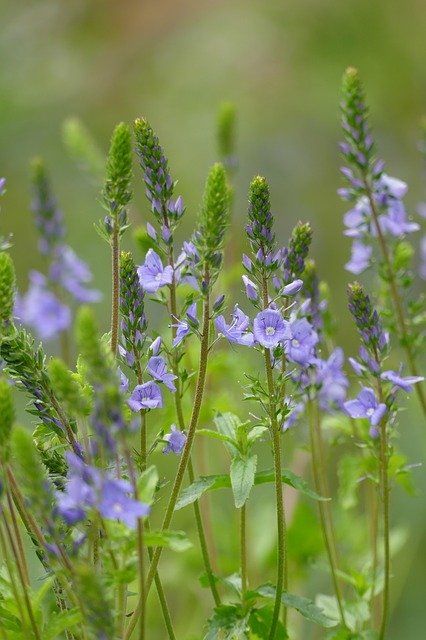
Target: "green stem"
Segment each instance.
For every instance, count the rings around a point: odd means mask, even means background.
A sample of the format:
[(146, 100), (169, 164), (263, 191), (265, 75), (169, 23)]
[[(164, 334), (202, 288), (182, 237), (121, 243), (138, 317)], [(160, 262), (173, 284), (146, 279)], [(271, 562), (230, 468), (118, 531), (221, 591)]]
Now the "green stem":
[(247, 590), (248, 581), (247, 576), (247, 560), (246, 537), (246, 506), (245, 504), (241, 507), (240, 514), (240, 544), (241, 566), (242, 599), (244, 601), (245, 594)]
[[(308, 414), (311, 454), (312, 469), (315, 487), (316, 491), (321, 495), (329, 496), (328, 484), (325, 471), (321, 432), (318, 413), (314, 409), (314, 403), (312, 399), (308, 399)], [(328, 503), (318, 502), (322, 532), (331, 572), (332, 580), (342, 625), (346, 627), (346, 623), (342, 595), (337, 577), (337, 570), (338, 566), (337, 557), (337, 548), (332, 515), (328, 508)]]
[(111, 241), (112, 274), (112, 297), (111, 320), (111, 351), (116, 355), (118, 342), (119, 307), (119, 295), (120, 291), (119, 272), (119, 232), (117, 219), (113, 220), (113, 227)]
[[(379, 215), (370, 184), (364, 174), (363, 179), (372, 214), (373, 221), (377, 235), (378, 241), (386, 267), (391, 296), (394, 306), (396, 317), (400, 332), (401, 344), (406, 354), (412, 376), (419, 376), (415, 355), (411, 346), (409, 333), (406, 324), (402, 301), (398, 289), (390, 255), (386, 241), (381, 229), (379, 221)], [(415, 389), (425, 417), (426, 417), (426, 400), (421, 381), (415, 385)]]
[[(281, 430), (277, 420), (276, 411), (276, 400), (275, 387), (271, 359), (271, 353), (269, 349), (264, 348), (264, 357), (266, 374), (269, 397), (269, 408), (272, 436), (274, 468), (274, 476), (276, 503), (277, 521), (277, 567), (276, 590), (273, 614), (269, 636), (269, 640), (274, 640), (280, 615), (282, 595), (287, 589), (288, 578), (286, 545), (287, 541), (286, 526), (282, 480), (281, 447)], [(266, 309), (269, 305), (268, 286), (266, 276), (262, 281), (262, 289), (263, 307)], [(283, 616), (284, 624), (286, 623), (286, 607), (284, 606)]]
[[(172, 519), (174, 510), (181, 488), (185, 472), (187, 467), (201, 408), (207, 369), (209, 346), (210, 303), (208, 291), (204, 300), (202, 330), (200, 352), (200, 363), (192, 413), (188, 430), (186, 443), (181, 456), (176, 476), (163, 521), (161, 531), (167, 530)], [(146, 583), (146, 593), (148, 593), (153, 581), (163, 549), (162, 547), (157, 547), (154, 552)], [(123, 640), (129, 640), (135, 627), (141, 611), (141, 600), (139, 596), (139, 600), (132, 616), (131, 616), (127, 630)], [(209, 271), (205, 269), (204, 280), (209, 288)]]
[(1, 523), (0, 524), (0, 545), (9, 576), (12, 590), (22, 625), (27, 633), (27, 622), (22, 605), (21, 600), (16, 583), (12, 564), (9, 557), (7, 546)]

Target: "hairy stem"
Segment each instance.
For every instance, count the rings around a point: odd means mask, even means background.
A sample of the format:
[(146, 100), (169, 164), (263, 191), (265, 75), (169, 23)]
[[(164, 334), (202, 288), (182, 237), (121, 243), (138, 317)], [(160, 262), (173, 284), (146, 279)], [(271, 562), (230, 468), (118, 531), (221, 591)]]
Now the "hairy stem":
[[(271, 361), (271, 353), (269, 349), (264, 348), (264, 357), (266, 374), (269, 397), (269, 410), (271, 426), (273, 451), (275, 492), (276, 500), (277, 526), (277, 567), (276, 590), (273, 614), (269, 636), (269, 640), (274, 640), (276, 633), (281, 607), (282, 592), (287, 590), (288, 577), (287, 572), (287, 562), (286, 543), (287, 539), (283, 489), (282, 484), (281, 441), (280, 442), (281, 430), (277, 420), (276, 411), (276, 397), (272, 366)], [(262, 281), (262, 291), (263, 305), (265, 309), (269, 306), (268, 284), (265, 276)], [(286, 607), (284, 605), (283, 617), (284, 625), (286, 621)]]
[(247, 590), (248, 581), (247, 576), (247, 560), (246, 537), (246, 505), (244, 504), (240, 510), (240, 545), (241, 567), (242, 598), (244, 601), (245, 594)]
[[(196, 389), (192, 413), (187, 435), (187, 440), (181, 456), (176, 476), (163, 521), (161, 531), (167, 530), (170, 524), (183, 481), (184, 475), (187, 467), (201, 408), (207, 369), (209, 346), (210, 303), (208, 291), (204, 300), (202, 330), (200, 352), (200, 362)], [(148, 593), (153, 581), (163, 549), (162, 547), (157, 547), (154, 552), (146, 583), (146, 592)], [(134, 612), (129, 621), (129, 624), (123, 640), (129, 640), (136, 625), (141, 609), (141, 600), (140, 597)], [(209, 287), (209, 273), (207, 268), (203, 278)]]
[(119, 308), (120, 281), (119, 283), (119, 232), (117, 220), (114, 220), (111, 241), (112, 276), (112, 297), (111, 320), (111, 350), (115, 355), (117, 351), (118, 341)]

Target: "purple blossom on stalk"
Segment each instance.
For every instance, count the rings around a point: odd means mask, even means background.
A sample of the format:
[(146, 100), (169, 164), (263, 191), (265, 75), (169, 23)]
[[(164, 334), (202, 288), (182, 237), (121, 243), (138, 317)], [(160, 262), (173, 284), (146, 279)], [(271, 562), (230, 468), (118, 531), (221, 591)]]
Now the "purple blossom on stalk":
[(281, 295), (285, 297), (290, 297), (295, 295), (300, 292), (302, 288), (304, 283), (301, 279), (297, 279), (292, 282), (288, 283), (290, 284), (285, 285), (281, 292)]
[(345, 265), (346, 270), (357, 275), (361, 273), (369, 266), (373, 250), (372, 247), (364, 244), (359, 240), (354, 240), (352, 247), (352, 252), (351, 259)]
[(413, 392), (413, 384), (420, 382), (424, 380), (424, 376), (411, 376), (403, 377), (398, 373), (392, 370), (387, 370), (382, 373), (380, 377), (384, 380), (391, 382), (396, 386), (407, 392)]
[(382, 403), (378, 401), (372, 388), (363, 387), (356, 399), (345, 402), (344, 407), (349, 416), (355, 419), (360, 418), (367, 418), (371, 424), (370, 435), (374, 438), (380, 434), (378, 433), (377, 426), (386, 413), (387, 409), (386, 404)]
[(154, 356), (149, 359), (147, 366), (147, 372), (156, 380), (161, 382), (169, 389), (173, 392), (177, 390), (173, 381), (178, 377), (172, 374), (167, 371), (167, 366), (165, 360), (160, 356)]
[(33, 270), (30, 274), (30, 286), (27, 292), (21, 297), (17, 297), (15, 305), (15, 316), (19, 319), (21, 323), (30, 327), (34, 330), (40, 339), (47, 340), (55, 338), (60, 332), (65, 331), (71, 326), (71, 312), (68, 306), (59, 301), (53, 293), (47, 289), (47, 282), (45, 277), (40, 273)]
[(305, 261), (307, 257), (312, 239), (312, 230), (309, 223), (303, 223), (299, 221), (293, 230), (288, 247), (282, 248), (282, 269), (285, 286), (300, 278), (305, 268)]
[(365, 292), (359, 283), (355, 282), (348, 286), (349, 308), (353, 316), (365, 347), (360, 354), (363, 361), (377, 372), (380, 362), (380, 356), (384, 353), (387, 346), (387, 337), (383, 330), (381, 321), (377, 311), (373, 309), (369, 297)]
[(67, 452), (66, 456), (69, 467), (67, 481), (63, 492), (57, 492), (57, 506), (58, 512), (68, 525), (72, 525), (85, 520), (90, 509), (96, 509), (103, 518), (121, 521), (131, 528), (135, 528), (138, 518), (148, 515), (149, 511), (149, 506), (129, 497), (132, 490), (130, 483), (112, 478), (107, 474), (101, 473), (99, 469), (85, 463), (75, 455)]
[(164, 439), (167, 443), (166, 447), (163, 449), (163, 453), (168, 454), (171, 452), (175, 453), (177, 455), (181, 453), (185, 445), (187, 438), (184, 432), (177, 429), (176, 425), (172, 424), (170, 433), (165, 434)]
[(157, 336), (159, 337), (155, 338), (149, 347), (149, 350), (154, 356), (158, 355), (159, 352), (161, 348), (162, 343), (162, 339), (161, 336)]
[(285, 340), (291, 339), (292, 336), (288, 322), (284, 320), (280, 312), (276, 310), (268, 308), (258, 314), (255, 318), (253, 324), (253, 332), (256, 343), (257, 342), (267, 349), (273, 349)]
[(286, 354), (289, 360), (305, 367), (314, 362), (315, 358), (315, 347), (318, 343), (319, 339), (317, 334), (309, 322), (304, 318), (290, 323), (290, 335), (286, 345)]
[(40, 253), (44, 255), (51, 255), (56, 246), (63, 238), (65, 234), (65, 230), (62, 212), (58, 209), (56, 201), (51, 191), (50, 185), (45, 167), (43, 161), (38, 158), (32, 161), (32, 190), (33, 194), (32, 203), (32, 211), (34, 215), (35, 223), (40, 235), (39, 244)]
[(257, 285), (245, 275), (243, 275), (242, 278), (246, 293), (248, 299), (255, 302), (259, 299), (258, 289)]
[(290, 412), (283, 423), (283, 427), (282, 428), (284, 432), (294, 427), (297, 422), (299, 418), (303, 413), (305, 409), (305, 406), (303, 402), (296, 403), (292, 402), (290, 404)]
[(138, 274), (141, 285), (146, 292), (151, 293), (155, 293), (160, 288), (171, 283), (173, 278), (173, 269), (169, 264), (164, 268), (160, 257), (150, 248), (146, 256), (144, 264), (138, 268)]
[(179, 345), (189, 332), (190, 330), (190, 326), (188, 322), (184, 321), (178, 321), (178, 323), (171, 326), (176, 327), (176, 335), (172, 343), (172, 347), (175, 347)]
[(137, 412), (141, 410), (148, 409), (161, 408), (163, 405), (162, 393), (160, 387), (152, 381), (136, 386), (127, 402), (130, 408), (133, 412)]
[(125, 359), (128, 366), (133, 367), (136, 361), (140, 360), (146, 336), (146, 320), (144, 310), (144, 294), (139, 279), (132, 255), (127, 252), (122, 252), (120, 262), (120, 303), (121, 323), (122, 345), (119, 345), (119, 352)]
[(325, 411), (329, 411), (334, 408), (341, 408), (346, 397), (348, 384), (348, 380), (342, 369), (344, 361), (344, 356), (342, 348), (336, 348), (330, 355), (327, 360), (317, 359), (314, 366), (314, 376), (315, 384), (318, 389), (318, 396), (320, 407)]
[(242, 312), (236, 303), (232, 316), (232, 323), (227, 324), (223, 315), (219, 315), (214, 321), (218, 333), (226, 338), (231, 342), (247, 346), (252, 346), (254, 342), (253, 334), (247, 331), (249, 324), (249, 317)]
[(5, 191), (6, 179), (7, 178), (3, 177), (1, 178), (0, 179), (0, 196), (4, 194)]
[(87, 264), (77, 256), (73, 249), (67, 245), (61, 244), (56, 247), (55, 252), (55, 258), (50, 267), (49, 276), (52, 281), (59, 284), (72, 295), (75, 300), (80, 303), (98, 302), (102, 297), (101, 291), (93, 289), (87, 289), (86, 286), (92, 279), (92, 274)]

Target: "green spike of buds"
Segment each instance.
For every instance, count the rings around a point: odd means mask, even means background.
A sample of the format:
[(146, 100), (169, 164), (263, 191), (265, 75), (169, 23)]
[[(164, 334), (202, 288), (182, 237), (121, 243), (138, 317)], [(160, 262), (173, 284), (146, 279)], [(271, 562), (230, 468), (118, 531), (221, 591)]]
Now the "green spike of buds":
[(8, 334), (12, 325), (13, 312), (15, 299), (16, 280), (14, 266), (12, 259), (8, 253), (0, 252), (0, 339), (3, 336)]

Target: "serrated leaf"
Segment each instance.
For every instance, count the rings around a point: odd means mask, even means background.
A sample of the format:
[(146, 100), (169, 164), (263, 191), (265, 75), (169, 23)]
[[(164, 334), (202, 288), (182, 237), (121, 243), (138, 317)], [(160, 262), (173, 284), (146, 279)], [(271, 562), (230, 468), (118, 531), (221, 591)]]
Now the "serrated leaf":
[(268, 429), (266, 426), (262, 426), (258, 425), (259, 426), (254, 426), (249, 432), (247, 435), (247, 440), (250, 445), (252, 445), (257, 439), (261, 438)]
[[(310, 621), (327, 628), (336, 626), (337, 622), (336, 620), (326, 615), (323, 610), (312, 601), (307, 598), (288, 593), (283, 593), (281, 599), (282, 603), (288, 607), (296, 610), (304, 617)], [(276, 594), (276, 588), (271, 584), (265, 584), (254, 590), (253, 593), (265, 598), (274, 599)]]
[(215, 610), (213, 617), (208, 622), (208, 633), (204, 636), (204, 640), (249, 640), (247, 627), (248, 623), (248, 614), (243, 615), (240, 605), (220, 605)]
[[(241, 420), (234, 414), (228, 412), (226, 413), (217, 413), (214, 418), (214, 422), (218, 431), (218, 432), (231, 439), (231, 441), (237, 441), (237, 427), (241, 424)], [(238, 453), (238, 448), (234, 445), (228, 442), (226, 445), (231, 455), (231, 457), (235, 457)]]
[(144, 543), (148, 546), (153, 546), (168, 547), (174, 551), (181, 552), (185, 551), (192, 547), (192, 543), (191, 542), (183, 531), (161, 531), (151, 530), (144, 533)]
[[(231, 483), (230, 476), (226, 474), (202, 476), (192, 484), (183, 490), (174, 509), (178, 510), (198, 500), (205, 492), (223, 488), (231, 488)], [(311, 489), (304, 479), (298, 476), (288, 469), (283, 469), (282, 474), (282, 482), (291, 486), (310, 498), (321, 501), (325, 501), (330, 499), (321, 496)], [(254, 485), (258, 485), (274, 482), (274, 470), (266, 470), (255, 473)]]
[(237, 448), (237, 442), (228, 436), (225, 435), (216, 431), (208, 429), (198, 429), (197, 431), (197, 435), (203, 435), (209, 437), (213, 439), (217, 439), (229, 444), (236, 448)]
[(236, 508), (240, 508), (244, 505), (248, 498), (251, 490), (254, 484), (256, 467), (257, 465), (257, 456), (255, 455), (248, 457), (237, 457), (232, 460), (230, 472), (231, 484)]
[(72, 610), (67, 610), (51, 615), (47, 623), (43, 629), (43, 640), (56, 640), (61, 633), (66, 630), (70, 630), (82, 621), (82, 617), (81, 612), (77, 609), (70, 609)]
[[(249, 624), (251, 632), (256, 640), (268, 640), (272, 621), (273, 609), (271, 606), (266, 606), (259, 608), (253, 608), (250, 613)], [(275, 640), (287, 640), (288, 636), (284, 627), (280, 621), (278, 621), (275, 637)]]

